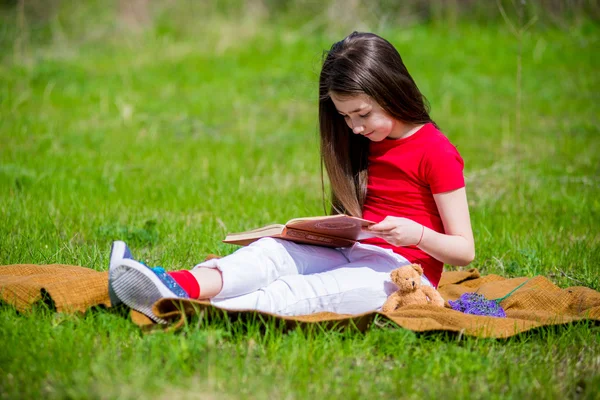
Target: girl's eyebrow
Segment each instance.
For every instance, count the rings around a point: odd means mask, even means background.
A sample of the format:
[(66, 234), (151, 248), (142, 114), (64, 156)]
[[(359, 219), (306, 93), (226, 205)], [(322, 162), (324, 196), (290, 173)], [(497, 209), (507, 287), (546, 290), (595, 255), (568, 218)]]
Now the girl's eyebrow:
[[(365, 105), (367, 106), (364, 106), (349, 112), (348, 114), (350, 114), (358, 112), (363, 110), (369, 107), (369, 105)], [(338, 114), (339, 113), (343, 115), (344, 115), (344, 113), (338, 110)]]

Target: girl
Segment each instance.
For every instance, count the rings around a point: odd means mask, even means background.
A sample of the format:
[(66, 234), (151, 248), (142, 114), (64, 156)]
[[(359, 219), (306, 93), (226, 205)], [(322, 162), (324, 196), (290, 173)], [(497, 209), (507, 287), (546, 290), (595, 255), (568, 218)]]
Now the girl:
[(396, 288), (390, 280), (390, 271), (401, 266), (419, 263), (424, 269), (423, 284), (437, 287), (445, 263), (464, 266), (474, 259), (474, 247), (463, 174), (463, 161), (457, 150), (437, 128), (428, 113), (426, 102), (393, 46), (375, 34), (354, 32), (343, 40), (334, 44), (326, 54), (320, 76), (319, 105), (321, 156), (331, 183), (333, 213), (345, 213), (378, 222), (369, 229), (378, 236), (350, 247), (334, 249), (294, 243), (271, 238), (262, 239), (223, 258), (206, 261), (189, 270), (166, 272), (159, 268), (152, 269), (134, 260), (124, 242), (114, 242), (110, 259), (109, 288), (113, 304), (122, 302), (159, 322), (165, 322), (152, 313), (152, 304), (162, 297), (208, 299), (216, 306), (227, 309), (252, 309), (283, 315), (299, 315), (325, 311), (347, 314), (363, 313), (379, 309)]

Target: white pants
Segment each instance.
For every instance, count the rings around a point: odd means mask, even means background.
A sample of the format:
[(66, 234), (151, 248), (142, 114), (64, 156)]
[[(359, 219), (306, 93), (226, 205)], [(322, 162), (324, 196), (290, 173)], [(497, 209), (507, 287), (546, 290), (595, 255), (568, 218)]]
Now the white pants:
[[(345, 314), (357, 314), (380, 309), (387, 297), (397, 289), (390, 279), (390, 271), (404, 265), (410, 265), (409, 261), (390, 250), (371, 245), (358, 243), (351, 247), (334, 249), (309, 245), (302, 245), (287, 241), (270, 238), (263, 238), (221, 259), (213, 259), (199, 264), (195, 268), (204, 267), (217, 268), (222, 272), (223, 284), (221, 292), (211, 300), (212, 304), (221, 308), (233, 310), (257, 310), (282, 315), (303, 315), (326, 311)], [(423, 276), (422, 283), (431, 286), (428, 280)]]

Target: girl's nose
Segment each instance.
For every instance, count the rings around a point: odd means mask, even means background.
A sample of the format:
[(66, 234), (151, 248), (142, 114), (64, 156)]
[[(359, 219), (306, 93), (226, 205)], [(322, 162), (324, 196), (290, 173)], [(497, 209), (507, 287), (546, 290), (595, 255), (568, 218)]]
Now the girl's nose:
[(353, 133), (358, 134), (362, 133), (364, 131), (364, 127), (361, 125), (355, 125), (352, 130), (353, 130)]

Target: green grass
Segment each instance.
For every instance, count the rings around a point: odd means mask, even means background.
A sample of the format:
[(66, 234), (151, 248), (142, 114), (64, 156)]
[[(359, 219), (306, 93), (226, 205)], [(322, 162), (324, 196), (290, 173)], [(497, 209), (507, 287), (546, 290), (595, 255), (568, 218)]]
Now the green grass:
[[(319, 166), (317, 122), (317, 80), (321, 52), (349, 31), (348, 26), (313, 26), (304, 21), (285, 20), (211, 17), (202, 24), (177, 24), (164, 15), (143, 31), (132, 34), (104, 22), (111, 16), (98, 10), (96, 24), (82, 25), (76, 13), (33, 27), (23, 47), (16, 49), (13, 15), (2, 14), (0, 77), (0, 263), (66, 263), (106, 270), (111, 240), (126, 239), (137, 257), (170, 269), (190, 267), (210, 253), (226, 254), (236, 248), (220, 243), (225, 233), (323, 212)], [(596, 398), (600, 379), (600, 332), (597, 325), (586, 323), (540, 330), (506, 340), (484, 340), (439, 333), (421, 335), (391, 327), (373, 326), (365, 332), (310, 330), (285, 332), (275, 323), (192, 320), (182, 333), (143, 334), (128, 320), (125, 310), (94, 310), (81, 317), (55, 314), (42, 307), (22, 316), (6, 305), (0, 307), (0, 398), (135, 398), (139, 397), (274, 398), (340, 397), (430, 398)], [(371, 26), (397, 46), (414, 78), (432, 104), (432, 116), (463, 154), (477, 253), (473, 268), (506, 276), (546, 276), (562, 287), (581, 285), (600, 290), (600, 147), (597, 106), (600, 84), (594, 57), (600, 32), (596, 23), (584, 21), (564, 30), (552, 26), (534, 27), (522, 40), (521, 129), (515, 129), (517, 42), (503, 23), (477, 24), (463, 21), (450, 28), (439, 23)]]

